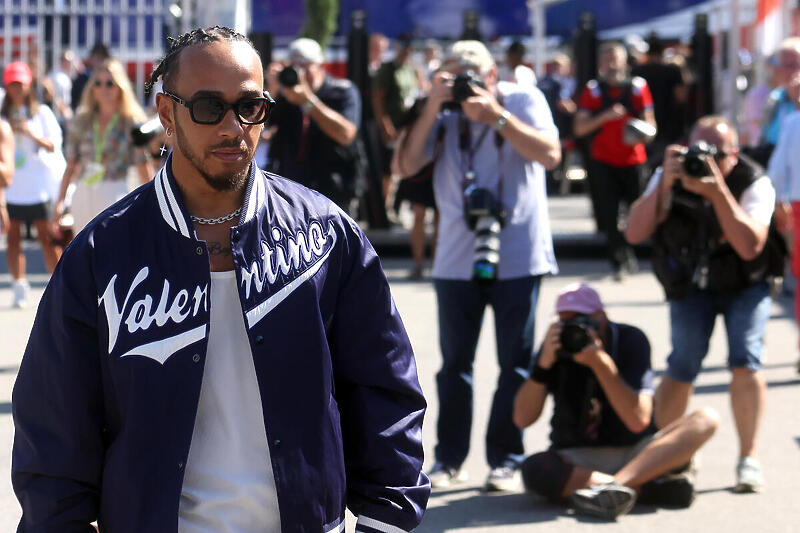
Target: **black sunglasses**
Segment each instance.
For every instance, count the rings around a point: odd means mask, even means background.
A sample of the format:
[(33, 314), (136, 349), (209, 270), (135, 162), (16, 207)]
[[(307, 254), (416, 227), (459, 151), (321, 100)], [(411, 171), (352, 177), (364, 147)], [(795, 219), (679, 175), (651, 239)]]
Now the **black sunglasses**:
[(229, 103), (217, 96), (201, 96), (187, 101), (167, 91), (162, 91), (164, 95), (168, 96), (177, 103), (188, 108), (192, 119), (195, 123), (207, 125), (219, 124), (229, 109), (233, 109), (240, 123), (248, 125), (261, 124), (267, 121), (275, 102), (267, 91), (263, 92), (264, 96), (243, 98), (233, 103)]
[(115, 83), (111, 80), (106, 80), (105, 82), (99, 81), (101, 80), (97, 80), (93, 83), (94, 87), (100, 87), (104, 86), (107, 88), (111, 88), (115, 87)]

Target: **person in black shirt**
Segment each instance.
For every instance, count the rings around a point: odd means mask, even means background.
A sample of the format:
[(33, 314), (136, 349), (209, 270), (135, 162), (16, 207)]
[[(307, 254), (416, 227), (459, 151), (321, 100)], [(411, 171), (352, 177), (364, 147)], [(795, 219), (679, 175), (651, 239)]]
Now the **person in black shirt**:
[(680, 140), (685, 134), (686, 124), (680, 119), (684, 114), (683, 106), (687, 98), (687, 88), (680, 68), (676, 65), (663, 62), (663, 43), (653, 34), (648, 40), (649, 48), (646, 62), (636, 66), (632, 69), (632, 75), (641, 77), (646, 81), (651, 91), (653, 102), (653, 107), (657, 129), (655, 139), (647, 145), (648, 165), (651, 171), (661, 164), (665, 147)]
[[(611, 519), (630, 511), (638, 496), (641, 502), (684, 508), (692, 502), (695, 494), (690, 462), (693, 454), (715, 433), (719, 418), (713, 410), (701, 409), (656, 433), (652, 424), (653, 392), (649, 342), (643, 332), (634, 326), (609, 322), (597, 291), (584, 284), (572, 284), (559, 293), (556, 305), (559, 321), (551, 325), (538, 355), (532, 365), (529, 379), (522, 385), (515, 399), (513, 420), (521, 429), (533, 424), (540, 416), (548, 393), (553, 395), (554, 401), (550, 450), (530, 456), (521, 467), (523, 482), (528, 490), (555, 500), (569, 497), (578, 512)], [(569, 345), (587, 343), (576, 352)], [(582, 330), (586, 336), (576, 335), (576, 330)]]
[[(317, 42), (306, 37), (291, 42), (289, 64), (273, 63), (268, 68), (268, 89), (271, 94), (279, 96), (270, 121), (275, 130), (271, 138), (267, 170), (288, 177), (327, 196), (349, 214), (352, 201), (358, 195), (362, 177), (363, 151), (356, 140), (358, 126), (361, 122), (361, 101), (357, 88), (348, 80), (336, 78), (328, 74), (323, 67), (323, 53)], [(296, 73), (296, 81), (278, 74), (290, 65)]]

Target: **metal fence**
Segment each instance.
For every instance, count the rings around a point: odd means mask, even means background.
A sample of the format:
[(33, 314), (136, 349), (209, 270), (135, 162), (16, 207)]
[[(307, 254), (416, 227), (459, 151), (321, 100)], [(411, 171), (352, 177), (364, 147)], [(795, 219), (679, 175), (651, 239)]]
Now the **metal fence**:
[(37, 76), (44, 76), (53, 66), (57, 66), (62, 52), (67, 49), (73, 50), (77, 58), (85, 58), (94, 44), (100, 42), (109, 47), (113, 56), (124, 64), (140, 98), (144, 97), (144, 84), (154, 64), (163, 54), (166, 35), (185, 31), (190, 27), (196, 0), (0, 0), (0, 56), (4, 65), (15, 60), (27, 61)]

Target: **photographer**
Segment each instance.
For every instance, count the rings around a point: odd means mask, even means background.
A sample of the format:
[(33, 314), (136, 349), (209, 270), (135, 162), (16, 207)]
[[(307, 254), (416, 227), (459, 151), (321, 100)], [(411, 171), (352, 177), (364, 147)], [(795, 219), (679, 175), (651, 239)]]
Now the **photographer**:
[(525, 488), (555, 501), (570, 497), (577, 511), (612, 520), (631, 509), (639, 492), (639, 502), (674, 507), (688, 507), (695, 496), (693, 477), (689, 464), (693, 455), (717, 428), (717, 415), (711, 410), (700, 410), (655, 434), (651, 424), (653, 405), (649, 342), (643, 332), (635, 327), (609, 321), (597, 292), (587, 285), (577, 283), (565, 287), (558, 296), (556, 306), (559, 320), (551, 325), (531, 369), (530, 377), (519, 390), (514, 404), (514, 422), (521, 428), (531, 425), (540, 417), (548, 392), (553, 395), (554, 405), (550, 450), (530, 456), (521, 467)]
[(275, 130), (270, 143), (268, 170), (293, 179), (327, 196), (348, 213), (353, 199), (358, 195), (362, 170), (362, 155), (356, 137), (361, 118), (361, 101), (357, 88), (349, 81), (328, 75), (322, 65), (323, 55), (319, 44), (312, 39), (301, 38), (291, 42), (289, 49), (289, 65), (274, 63), (267, 68), (268, 91), (278, 100), (269, 122)]
[(599, 229), (607, 234), (608, 254), (615, 279), (621, 282), (625, 271), (633, 273), (639, 270), (633, 249), (626, 242), (618, 227), (619, 207), (621, 201), (629, 205), (639, 196), (647, 158), (645, 144), (654, 138), (656, 125), (650, 89), (643, 78), (630, 76), (625, 46), (614, 42), (602, 45), (598, 58), (599, 80), (590, 80), (580, 95), (574, 121), (574, 132), (577, 137), (591, 136), (591, 151), (588, 171), (593, 205)]
[(739, 461), (736, 470), (735, 492), (759, 491), (764, 483), (761, 468), (755, 457), (757, 432), (766, 398), (765, 382), (760, 370), (764, 331), (771, 305), (770, 288), (767, 279), (775, 267), (782, 273), (783, 262), (773, 260), (772, 255), (777, 246), (768, 234), (775, 201), (775, 192), (769, 179), (752, 164), (739, 157), (737, 132), (723, 117), (709, 116), (700, 119), (692, 130), (690, 150), (674, 145), (667, 147), (663, 169), (655, 172), (643, 196), (631, 207), (626, 237), (630, 243), (639, 243), (653, 235), (653, 268), (669, 299), (673, 350), (668, 359), (667, 373), (656, 392), (655, 421), (660, 428), (683, 415), (692, 393), (694, 381), (706, 356), (716, 316), (722, 314), (725, 320), (729, 348), (728, 365), (732, 370), (731, 402), (740, 444)]
[(440, 409), (437, 430), (436, 463), (430, 474), (433, 487), (445, 487), (465, 477), (460, 468), (468, 453), (472, 410), (472, 368), (485, 305), (493, 306), (500, 371), (486, 436), (487, 459), (491, 470), (486, 483), (486, 490), (511, 490), (519, 483), (515, 470), (523, 456), (522, 432), (514, 426), (511, 415), (514, 395), (521, 384), (532, 353), (535, 311), (541, 276), (557, 271), (553, 250), (545, 193), (544, 170), (558, 164), (560, 156), (558, 134), (544, 96), (538, 89), (497, 81), (497, 69), (486, 47), (478, 41), (456, 41), (443, 68), (433, 79), (431, 92), (419, 118), (410, 129), (399, 158), (407, 173), (415, 173), (437, 155), (433, 176), (434, 192), (441, 217), (433, 269), (434, 286), (437, 295), (440, 339), (443, 365), (437, 377)]

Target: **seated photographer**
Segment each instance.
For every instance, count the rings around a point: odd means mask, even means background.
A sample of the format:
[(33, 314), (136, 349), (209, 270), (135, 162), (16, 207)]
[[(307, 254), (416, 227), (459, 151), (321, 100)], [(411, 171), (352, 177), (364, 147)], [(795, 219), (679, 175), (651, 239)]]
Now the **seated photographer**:
[(560, 319), (550, 326), (538, 355), (534, 360), (529, 379), (522, 385), (515, 399), (513, 418), (516, 425), (523, 428), (533, 424), (541, 415), (548, 393), (553, 394), (554, 408), (551, 423), (551, 449), (528, 457), (520, 469), (526, 489), (555, 501), (570, 498), (577, 511), (611, 520), (631, 509), (639, 493), (639, 502), (674, 507), (687, 507), (694, 499), (694, 480), (689, 464), (694, 453), (713, 435), (718, 423), (716, 413), (707, 409), (699, 410), (656, 433), (651, 423), (653, 404), (649, 343), (644, 333), (636, 327), (609, 321), (597, 292), (583, 283), (566, 286), (557, 298), (556, 309)]
[(730, 122), (718, 115), (700, 118), (692, 130), (689, 149), (673, 145), (666, 148), (663, 170), (656, 170), (643, 196), (630, 209), (626, 238), (634, 244), (653, 236), (653, 269), (669, 300), (673, 350), (669, 356), (667, 373), (656, 391), (655, 423), (662, 428), (684, 414), (693, 390), (693, 384), (706, 355), (717, 315), (723, 314), (728, 340), (728, 364), (732, 374), (730, 389), (732, 408), (740, 445), (734, 490), (738, 492), (757, 492), (763, 485), (763, 475), (756, 454), (756, 439), (766, 397), (765, 381), (760, 371), (764, 332), (771, 306), (769, 276), (782, 275), (784, 267), (780, 236), (769, 229), (775, 201), (775, 192), (769, 179), (753, 164), (739, 157), (738, 136)]
[(328, 74), (323, 67), (323, 54), (320, 45), (312, 39), (300, 38), (289, 44), (289, 64), (273, 63), (267, 67), (267, 89), (276, 99), (276, 105), (270, 117), (270, 128), (275, 132), (271, 135), (267, 170), (288, 177), (327, 196), (346, 212), (350, 214), (350, 205), (357, 195), (362, 171), (362, 152), (356, 138), (361, 118), (361, 99), (357, 89), (350, 80), (336, 78)]
[(518, 486), (517, 466), (524, 456), (521, 430), (514, 425), (511, 417), (514, 395), (522, 383), (532, 353), (536, 302), (542, 275), (557, 272), (546, 201), (544, 170), (560, 162), (559, 137), (545, 98), (538, 88), (497, 81), (497, 68), (487, 48), (479, 41), (461, 41), (454, 43), (442, 70), (433, 76), (433, 85), (419, 118), (415, 121), (399, 151), (403, 170), (413, 175), (434, 158), (433, 183), (440, 224), (432, 274), (437, 298), (441, 350), (444, 363), (437, 377), (439, 408), (435, 462), (430, 474), (432, 486), (439, 489), (465, 479), (461, 466), (468, 454), (472, 419), (473, 363), (485, 307), (493, 307), (500, 371), (486, 434), (486, 451), (490, 472), (485, 485), (486, 491), (513, 490)]

